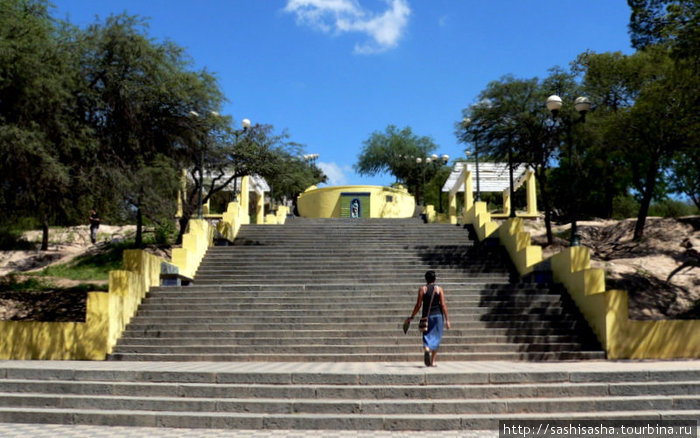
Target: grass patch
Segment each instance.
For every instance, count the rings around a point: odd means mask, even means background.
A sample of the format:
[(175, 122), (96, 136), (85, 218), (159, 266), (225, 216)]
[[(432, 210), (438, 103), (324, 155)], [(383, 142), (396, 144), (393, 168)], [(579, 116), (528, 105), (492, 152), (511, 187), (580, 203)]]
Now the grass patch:
[(11, 274), (0, 279), (0, 292), (22, 292), (26, 293), (39, 292), (54, 292), (85, 293), (95, 291), (107, 291), (107, 285), (88, 283), (82, 283), (74, 286), (66, 287), (59, 287), (50, 281), (39, 277), (19, 277), (15, 274)]
[(117, 270), (122, 268), (122, 258), (124, 250), (129, 249), (133, 247), (133, 242), (128, 241), (119, 243), (106, 245), (108, 246), (97, 254), (85, 254), (67, 263), (50, 266), (41, 271), (38, 275), (42, 276), (57, 277), (80, 281), (93, 280), (108, 280), (108, 273), (112, 270)]

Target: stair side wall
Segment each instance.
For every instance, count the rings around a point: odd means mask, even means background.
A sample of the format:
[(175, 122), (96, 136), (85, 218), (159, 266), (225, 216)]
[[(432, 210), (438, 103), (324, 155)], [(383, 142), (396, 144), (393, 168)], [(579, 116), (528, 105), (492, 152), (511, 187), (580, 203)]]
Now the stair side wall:
[[(563, 284), (601, 343), (609, 359), (653, 359), (700, 358), (700, 320), (633, 321), (629, 319), (628, 293), (624, 290), (605, 290), (605, 274), (603, 270), (590, 268), (590, 253), (587, 247), (574, 247), (565, 249), (548, 259), (554, 280)], [(519, 273), (523, 275), (530, 273), (537, 264), (542, 262), (541, 247), (530, 245), (530, 234), (522, 231), (522, 219), (518, 218), (506, 221), (500, 226), (491, 220), (482, 202), (478, 202), (464, 214), (468, 224), (473, 225), (480, 241), (495, 232), (500, 242), (507, 250)]]

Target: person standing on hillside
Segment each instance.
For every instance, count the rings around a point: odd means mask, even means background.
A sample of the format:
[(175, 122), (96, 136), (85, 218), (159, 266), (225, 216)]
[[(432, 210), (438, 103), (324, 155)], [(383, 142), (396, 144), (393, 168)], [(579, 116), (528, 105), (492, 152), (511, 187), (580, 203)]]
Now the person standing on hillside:
[(99, 215), (95, 208), (91, 208), (89, 219), (90, 225), (90, 239), (92, 244), (96, 244), (97, 236), (101, 220)]
[(436, 278), (436, 272), (431, 270), (425, 273), (426, 285), (419, 288), (418, 292), (417, 301), (411, 314), (406, 321), (408, 324), (422, 307), (422, 318), (428, 318), (428, 327), (427, 331), (423, 333), (424, 361), (426, 366), (436, 366), (436, 357), (443, 333), (443, 326), (450, 330), (451, 326), (449, 319), (444, 290), (439, 285), (435, 284)]

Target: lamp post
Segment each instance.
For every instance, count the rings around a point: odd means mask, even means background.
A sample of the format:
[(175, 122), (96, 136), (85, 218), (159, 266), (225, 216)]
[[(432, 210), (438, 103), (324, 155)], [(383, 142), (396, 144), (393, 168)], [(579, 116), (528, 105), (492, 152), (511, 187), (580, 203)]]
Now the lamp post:
[[(439, 210), (440, 213), (443, 213), (442, 200), (442, 188), (439, 184), (438, 186)], [(440, 161), (441, 165), (446, 165), (449, 160), (449, 155), (445, 154), (440, 157)]]
[[(236, 146), (238, 143), (239, 135), (247, 132), (251, 125), (251, 121), (245, 117), (241, 122), (242, 128), (241, 130), (237, 130), (234, 132), (236, 139)], [(234, 181), (233, 198), (233, 202), (237, 202), (238, 200), (237, 194), (238, 190), (237, 185), (237, 177), (235, 177), (235, 167), (234, 169)]]
[(512, 145), (509, 141), (508, 150), (508, 157), (509, 175), (510, 197), (510, 207), (509, 218), (515, 218), (516, 216), (514, 201), (514, 176), (513, 172), (512, 151)]
[[(571, 228), (570, 247), (580, 246), (580, 237), (578, 233), (577, 222), (577, 204), (574, 199), (575, 195), (574, 186), (577, 180), (577, 173), (573, 163), (574, 147), (571, 133), (573, 121), (565, 122), (567, 127), (569, 167), (569, 172), (573, 181), (569, 186), (570, 194), (569, 198), (570, 202)], [(579, 123), (585, 123), (585, 115), (590, 109), (592, 104), (587, 97), (577, 97), (574, 102), (574, 108), (580, 115)], [(556, 95), (552, 95), (546, 99), (546, 107), (552, 114), (555, 122), (563, 104), (562, 99)]]
[[(480, 194), (480, 184), (479, 165), (478, 142), (478, 130), (475, 130), (474, 135), (474, 152), (476, 172), (476, 202), (481, 201)], [(464, 126), (465, 131), (471, 126), (472, 122), (470, 118), (464, 118), (462, 122), (463, 128)]]
[[(423, 165), (422, 168), (422, 182), (421, 199), (423, 207), (425, 207), (425, 165)], [(416, 158), (416, 162), (419, 166), (420, 165), (424, 162), (423, 158), (419, 157)], [(425, 161), (427, 162), (428, 159), (426, 157)]]

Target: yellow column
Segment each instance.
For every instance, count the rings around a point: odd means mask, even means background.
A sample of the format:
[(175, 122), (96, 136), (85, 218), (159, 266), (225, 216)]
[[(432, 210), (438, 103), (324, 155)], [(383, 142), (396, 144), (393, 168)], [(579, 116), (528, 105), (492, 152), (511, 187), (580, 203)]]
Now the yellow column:
[(457, 212), (456, 191), (452, 191), (454, 192), (450, 192), (449, 203), (449, 209), (450, 223), (452, 224), (456, 224), (457, 220), (456, 216)]
[(177, 194), (177, 210), (176, 217), (178, 218), (182, 217), (183, 213), (183, 207), (182, 198), (186, 195), (186, 191), (187, 171), (183, 168), (181, 176), (181, 183), (180, 188)]
[(538, 213), (537, 209), (536, 190), (534, 173), (530, 170), (527, 170), (526, 177), (527, 204), (527, 214), (533, 216), (537, 215)]
[(241, 178), (239, 200), (240, 198), (240, 204), (246, 215), (248, 214), (249, 208), (249, 193), (250, 187), (249, 176), (245, 176)]
[(473, 191), (473, 185), (472, 174), (470, 170), (465, 173), (464, 190), (464, 204), (465, 212), (473, 207), (474, 200)]
[(256, 196), (257, 200), (255, 209), (256, 211), (256, 223), (259, 224), (264, 224), (265, 222), (264, 207), (264, 203), (265, 197), (264, 192)]

